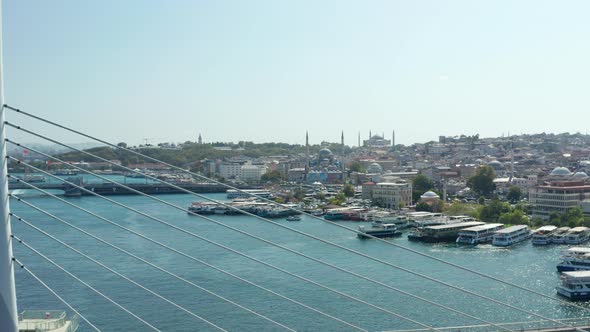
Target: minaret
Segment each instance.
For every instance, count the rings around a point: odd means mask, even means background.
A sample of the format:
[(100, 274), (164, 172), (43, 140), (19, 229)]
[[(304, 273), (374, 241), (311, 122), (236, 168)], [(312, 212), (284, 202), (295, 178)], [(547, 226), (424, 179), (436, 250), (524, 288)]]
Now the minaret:
[(199, 132), (198, 139), (198, 144), (201, 145), (203, 144), (202, 139), (202, 137), (200, 133)]
[(308, 131), (306, 131), (306, 154), (305, 163), (306, 161), (305, 168), (304, 177), (304, 181), (307, 182), (309, 169), (309, 153), (310, 155), (309, 148), (309, 142)]
[(358, 133), (358, 146), (360, 149), (361, 145), (361, 139), (360, 130)]
[(395, 130), (393, 130), (392, 133), (392, 147), (395, 147)]
[(369, 141), (372, 137), (372, 133), (370, 129), (369, 136)]
[(342, 178), (343, 184), (345, 181), (345, 160), (344, 138), (344, 134), (342, 130), (341, 137), (341, 164)]

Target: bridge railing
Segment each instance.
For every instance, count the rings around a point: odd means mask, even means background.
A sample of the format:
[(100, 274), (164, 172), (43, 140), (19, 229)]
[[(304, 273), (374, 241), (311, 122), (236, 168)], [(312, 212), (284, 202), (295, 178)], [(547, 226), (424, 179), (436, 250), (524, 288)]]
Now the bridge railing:
[[(564, 329), (564, 325), (559, 325), (552, 321), (544, 320), (538, 320), (534, 321), (519, 322), (503, 323), (497, 323), (493, 326), (488, 324), (469, 325), (446, 327), (436, 327), (437, 330), (443, 332), (494, 332), (498, 331), (497, 325), (498, 326), (504, 327), (513, 331), (530, 331), (554, 329), (566, 330), (569, 331), (574, 329)], [(586, 327), (590, 326), (590, 317), (584, 317), (580, 318), (560, 319), (557, 320), (570, 326), (581, 327)], [(431, 330), (425, 329), (407, 329), (403, 330), (387, 330), (381, 332), (425, 332)]]

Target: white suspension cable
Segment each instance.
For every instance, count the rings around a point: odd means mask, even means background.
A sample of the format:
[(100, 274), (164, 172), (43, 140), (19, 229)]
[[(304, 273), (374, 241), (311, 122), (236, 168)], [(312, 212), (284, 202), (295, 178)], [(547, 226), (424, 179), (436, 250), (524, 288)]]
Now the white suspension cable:
[[(267, 317), (239, 304), (233, 301), (215, 293), (184, 278), (146, 260), (123, 249), (76, 226), (50, 213), (27, 202), (22, 201), (18, 196), (10, 195), (13, 197), (17, 197), (17, 200), (22, 202), (40, 212), (62, 223), (83, 233), (108, 246), (148, 265), (160, 271), (169, 275), (174, 278), (220, 299), (268, 321), (290, 331), (296, 331)], [(30, 225), (32, 224), (26, 221), (21, 217), (13, 213), (9, 213), (18, 220)]]
[[(443, 285), (450, 288), (499, 304), (521, 312), (554, 322), (563, 326), (569, 326), (555, 319), (548, 318), (538, 314), (480, 294), (465, 289), (411, 270), (398, 266), (394, 264), (374, 257), (315, 236), (286, 226), (228, 205), (228, 206), (245, 214), (253, 216), (261, 220), (265, 221), (283, 228), (341, 249), (364, 257), (403, 271)], [(218, 222), (213, 219), (200, 215), (188, 211), (184, 208), (160, 199), (154, 196), (148, 195), (132, 188), (74, 165), (69, 165), (85, 173), (91, 174), (97, 177), (133, 192), (159, 202), (212, 222), (224, 227), (268, 243), (269, 241), (222, 223)], [(6, 139), (6, 141), (34, 152), (59, 162), (64, 163), (66, 162), (56, 157), (51, 156), (22, 144)], [(25, 165), (40, 172), (45, 172), (29, 164), (23, 162), (13, 157), (7, 157)], [(184, 189), (169, 183), (163, 182), (173, 187), (183, 190)], [(107, 163), (109, 161), (96, 155), (90, 154), (96, 158), (105, 160)], [(62, 179), (63, 182), (74, 186), (71, 182)], [(198, 194), (189, 191), (189, 193), (199, 196)], [(212, 199), (202, 196), (209, 200)], [(386, 240), (385, 243), (391, 243)], [(41, 135), (33, 134), (42, 137)], [(88, 154), (87, 152), (81, 151), (82, 152)], [(543, 294), (544, 297), (549, 297)]]
[(121, 309), (147, 326), (151, 329), (155, 331), (161, 331), (140, 317), (129, 310), (98, 290), (82, 280), (75, 275), (64, 268), (52, 260), (18, 237), (12, 234), (11, 237), (24, 246), (48, 262), (88, 288), (105, 299)]
[[(347, 270), (324, 261), (296, 251), (286, 247), (283, 249), (300, 256), (362, 279), (402, 294), (458, 314), (471, 318), (498, 328), (502, 330), (513, 331), (502, 326), (452, 308), (402, 290), (357, 273)], [(149, 241), (183, 256), (190, 259), (206, 265), (215, 269), (217, 268), (183, 252), (177, 250), (126, 227), (120, 225), (93, 212), (83, 208), (73, 203), (67, 201), (47, 191), (28, 183), (29, 187), (38, 191), (74, 208), (75, 208), (102, 220), (117, 227), (134, 234)], [(59, 221), (70, 224), (53, 215), (39, 208), (19, 197), (15, 195), (9, 195), (19, 201)], [(103, 199), (106, 197), (95, 194)], [(219, 272), (229, 273), (222, 270)]]
[[(108, 199), (110, 201), (119, 206), (124, 207), (141, 215), (178, 230), (184, 233), (197, 238), (241, 256), (247, 258), (263, 265), (319, 287), (368, 306), (392, 315), (396, 317), (424, 327), (431, 330), (437, 330), (428, 325), (401, 315), (389, 310), (342, 292), (330, 287), (291, 272), (243, 253), (214, 241), (210, 240), (192, 232), (183, 229), (157, 218), (112, 200)], [(32, 188), (36, 188), (35, 186), (22, 180), (18, 179), (17, 181), (21, 182)], [(359, 328), (351, 324), (336, 318), (339, 321), (352, 327)], [(270, 244), (272, 244), (272, 242), (264, 240)], [(321, 311), (312, 310), (321, 313)], [(360, 328), (362, 331), (367, 331), (361, 328)], [(9, 177), (14, 178), (13, 176), (9, 175)]]
[(21, 262), (18, 259), (14, 258), (12, 259), (25, 271), (30, 275), (45, 288), (51, 293), (59, 300), (77, 315), (84, 321), (94, 330), (98, 332), (102, 331), (92, 323), (83, 315), (70, 304), (62, 297), (34, 273), (27, 267)]
[(21, 218), (17, 219), (42, 234), (47, 237), (59, 243), (63, 246), (67, 248), (81, 256), (89, 260), (110, 272), (116, 275), (142, 289), (162, 300), (168, 303), (194, 317), (202, 321), (212, 327), (218, 330), (228, 332), (224, 329), (204, 318), (194, 313), (180, 305), (174, 302), (144, 286), (140, 284), (120, 273), (114, 270), (97, 260), (85, 254), (79, 250), (64, 242)]
[[(73, 133), (101, 143), (116, 149), (128, 152), (146, 159), (199, 178), (251, 196), (253, 195), (241, 189), (190, 171), (174, 165), (143, 154), (134, 150), (116, 145), (101, 139), (76, 130), (44, 118), (5, 104), (4, 107), (15, 112)], [(488, 279), (543, 297), (552, 301), (556, 301), (563, 305), (574, 307), (585, 311), (590, 312), (590, 309), (558, 298), (552, 297), (527, 287), (516, 284), (452, 262), (421, 252), (417, 250), (375, 237), (367, 234), (366, 236), (380, 242), (439, 262), (467, 272), (469, 272)], [(358, 231), (343, 225), (303, 212), (303, 214), (315, 219), (343, 229), (358, 233)], [(26, 130), (23, 130), (29, 133), (38, 137), (50, 140), (63, 146), (67, 146), (38, 134)], [(272, 203), (276, 203), (266, 198), (259, 199)], [(8, 123), (7, 124), (20, 130), (24, 129)], [(206, 197), (198, 196), (211, 201), (216, 201)], [(86, 152), (70, 147), (68, 148), (82, 152)], [(287, 207), (288, 209), (293, 210), (293, 208)]]

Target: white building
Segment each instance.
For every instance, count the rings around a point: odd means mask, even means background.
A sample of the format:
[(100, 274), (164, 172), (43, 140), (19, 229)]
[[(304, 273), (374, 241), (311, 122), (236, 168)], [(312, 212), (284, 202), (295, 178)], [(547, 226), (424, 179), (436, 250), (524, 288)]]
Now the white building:
[(256, 165), (246, 164), (241, 166), (241, 173), (239, 177), (242, 180), (248, 182), (259, 182), (263, 174), (264, 175), (267, 171), (267, 170), (266, 166), (262, 165)]
[(241, 176), (241, 172), (243, 164), (243, 162), (225, 162), (219, 165), (219, 175), (224, 178), (227, 179), (239, 179)]
[(391, 208), (395, 209), (400, 207), (400, 203), (404, 206), (409, 206), (412, 202), (412, 187), (411, 183), (405, 181), (395, 182), (396, 183), (388, 182), (383, 182), (377, 183), (373, 186), (371, 186), (371, 198), (374, 204), (379, 204), (387, 208)]

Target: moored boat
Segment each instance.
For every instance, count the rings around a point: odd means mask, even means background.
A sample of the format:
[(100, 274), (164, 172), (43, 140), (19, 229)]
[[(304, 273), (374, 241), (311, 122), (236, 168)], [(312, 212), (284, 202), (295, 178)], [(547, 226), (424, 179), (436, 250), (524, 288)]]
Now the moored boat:
[(467, 228), (477, 226), (484, 225), (484, 222), (478, 222), (473, 221), (469, 222), (464, 222), (431, 226), (422, 227), (422, 228), (415, 229), (408, 234), (408, 239), (412, 241), (435, 242), (455, 242), (458, 236), (459, 232)]
[(557, 266), (558, 272), (567, 271), (590, 270), (590, 247), (572, 247), (562, 251), (561, 262)]
[(532, 244), (535, 245), (546, 245), (552, 243), (552, 237), (554, 232), (556, 231), (557, 227), (552, 225), (547, 225), (539, 228), (533, 232), (532, 239)]
[(300, 221), (301, 219), (302, 218), (296, 215), (292, 215), (286, 218), (287, 221)]
[(503, 228), (505, 224), (497, 223), (492, 223), (483, 225), (475, 226), (463, 229), (457, 234), (459, 235), (456, 240), (456, 243), (460, 244), (464, 244), (475, 245), (481, 243), (491, 242), (495, 232)]
[(555, 230), (552, 234), (551, 239), (551, 243), (560, 244), (566, 243), (565, 242), (565, 238), (567, 234), (571, 228), (569, 227), (560, 227)]
[(381, 225), (368, 228), (360, 225), (358, 229), (360, 233), (357, 233), (357, 237), (363, 239), (374, 237), (383, 238), (401, 236), (402, 232), (397, 230), (396, 224), (381, 224)]
[(507, 228), (496, 231), (493, 236), (492, 244), (496, 246), (510, 246), (526, 240), (531, 237), (531, 232), (527, 225), (516, 225)]
[(590, 238), (590, 228), (586, 227), (574, 227), (566, 234), (565, 239), (565, 243), (568, 244), (581, 244), (587, 242)]
[(572, 271), (568, 272), (565, 272), (561, 275), (559, 284), (556, 288), (558, 294), (562, 296), (566, 297), (572, 300), (586, 300), (590, 299), (590, 271)]

